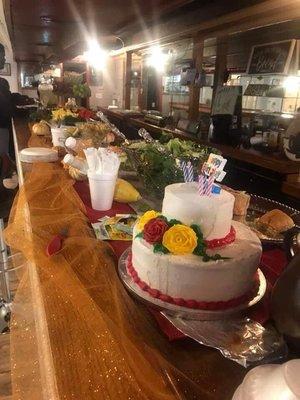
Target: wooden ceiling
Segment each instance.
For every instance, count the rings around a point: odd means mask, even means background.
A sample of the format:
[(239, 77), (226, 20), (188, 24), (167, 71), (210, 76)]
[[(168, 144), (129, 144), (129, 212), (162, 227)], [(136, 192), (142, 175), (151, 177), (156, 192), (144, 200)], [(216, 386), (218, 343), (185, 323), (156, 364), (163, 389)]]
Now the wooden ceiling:
[[(39, 69), (41, 64), (55, 63), (71, 59), (84, 51), (87, 46), (86, 41), (88, 37), (97, 37), (101, 44), (110, 47), (117, 43), (116, 36), (120, 36), (127, 46), (133, 47), (154, 40), (178, 40), (179, 33), (182, 37), (190, 37), (196, 33), (204, 38), (221, 37), (230, 32), (238, 32), (284, 21), (289, 21), (300, 18), (299, 0), (241, 0), (235, 1), (223, 0), (83, 0), (3, 0), (4, 10), (15, 58), (22, 65), (30, 65)], [(248, 47), (248, 31), (245, 35), (244, 46)], [(278, 32), (276, 26), (274, 38)], [(235, 48), (234, 53), (238, 53)]]
[(4, 9), (16, 60), (34, 62), (56, 61), (78, 53), (80, 47), (86, 46), (86, 36), (97, 36), (106, 41), (112, 41), (112, 36), (125, 27), (134, 24), (139, 20), (147, 24), (157, 20), (192, 1), (192, 0), (98, 0), (19, 0), (4, 0)]

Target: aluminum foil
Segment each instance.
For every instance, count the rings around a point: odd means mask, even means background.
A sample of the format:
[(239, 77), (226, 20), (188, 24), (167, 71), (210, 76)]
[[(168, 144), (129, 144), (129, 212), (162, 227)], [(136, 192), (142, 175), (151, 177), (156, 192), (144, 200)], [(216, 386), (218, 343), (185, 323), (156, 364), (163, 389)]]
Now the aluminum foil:
[(265, 328), (259, 323), (247, 318), (239, 318), (209, 321), (190, 320), (169, 315), (167, 312), (161, 312), (176, 328), (186, 335), (203, 345), (214, 348), (219, 350), (223, 356), (236, 362), (246, 368), (247, 367), (259, 364), (273, 362), (285, 358), (288, 351), (287, 346), (282, 337), (273, 327)]

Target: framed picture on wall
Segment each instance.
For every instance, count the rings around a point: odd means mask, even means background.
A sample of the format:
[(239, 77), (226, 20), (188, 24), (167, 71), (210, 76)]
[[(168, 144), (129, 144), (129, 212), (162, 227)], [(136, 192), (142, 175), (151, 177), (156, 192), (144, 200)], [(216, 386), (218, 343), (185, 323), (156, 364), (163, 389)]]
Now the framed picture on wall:
[(276, 42), (257, 45), (252, 46), (251, 54), (248, 63), (247, 70), (247, 74), (287, 74), (288, 72), (294, 49), (295, 48), (296, 40), (292, 39), (293, 40), (288, 40)]
[(11, 76), (11, 65), (10, 63), (6, 63), (5, 62), (4, 67), (3, 69), (0, 69), (0, 75), (3, 76)]

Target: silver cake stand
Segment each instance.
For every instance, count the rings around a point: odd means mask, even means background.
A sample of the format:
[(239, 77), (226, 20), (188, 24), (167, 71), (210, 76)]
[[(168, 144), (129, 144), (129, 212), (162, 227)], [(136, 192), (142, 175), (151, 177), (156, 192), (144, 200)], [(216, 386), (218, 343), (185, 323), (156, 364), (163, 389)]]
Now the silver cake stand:
[(247, 302), (236, 307), (217, 311), (193, 309), (175, 305), (152, 297), (146, 292), (141, 289), (133, 280), (127, 271), (127, 258), (132, 248), (128, 248), (120, 257), (118, 265), (118, 273), (121, 280), (125, 287), (132, 295), (145, 304), (173, 316), (186, 319), (199, 320), (215, 320), (226, 319), (239, 316), (243, 314), (251, 307), (258, 303), (265, 294), (267, 285), (266, 280), (261, 270), (258, 268), (259, 283), (259, 287), (256, 295)]

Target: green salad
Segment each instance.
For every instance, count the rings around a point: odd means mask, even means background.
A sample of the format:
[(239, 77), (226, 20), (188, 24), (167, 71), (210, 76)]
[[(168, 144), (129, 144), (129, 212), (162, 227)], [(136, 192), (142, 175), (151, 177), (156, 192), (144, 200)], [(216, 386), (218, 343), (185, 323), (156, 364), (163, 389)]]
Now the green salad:
[(145, 189), (151, 195), (163, 197), (165, 187), (170, 184), (179, 182), (183, 182), (183, 174), (180, 165), (180, 160), (190, 160), (194, 168), (195, 174), (197, 174), (202, 163), (206, 161), (210, 153), (220, 154), (219, 151), (209, 146), (205, 146), (189, 140), (182, 140), (178, 138), (172, 138), (166, 141), (164, 135), (162, 141), (155, 141), (148, 143), (142, 140), (133, 142), (123, 147), (128, 157), (127, 163), (129, 162), (134, 170), (136, 170), (143, 183)]

